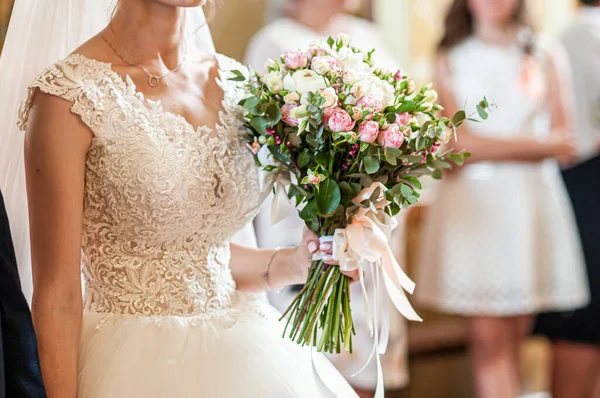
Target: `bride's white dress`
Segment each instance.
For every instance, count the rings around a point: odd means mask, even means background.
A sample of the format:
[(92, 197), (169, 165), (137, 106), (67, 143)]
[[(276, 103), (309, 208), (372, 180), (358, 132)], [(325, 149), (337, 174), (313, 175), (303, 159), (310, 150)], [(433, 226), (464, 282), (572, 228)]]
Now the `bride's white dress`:
[[(87, 154), (82, 246), (82, 264), (85, 282), (84, 312), (79, 365), (79, 398), (190, 397), (215, 398), (311, 398), (328, 396), (314, 375), (309, 351), (283, 339), (276, 314), (262, 296), (247, 295), (237, 292), (228, 264), (230, 259), (229, 241), (256, 213), (262, 196), (257, 169), (244, 141), (241, 119), (243, 110), (236, 104), (246, 94), (227, 78), (231, 69), (244, 70), (243, 66), (225, 56), (217, 55), (220, 71), (219, 85), (225, 92), (219, 126), (194, 128), (183, 117), (164, 111), (160, 103), (144, 99), (130, 79), (123, 79), (106, 64), (78, 55), (72, 55), (50, 67), (31, 83), (28, 99), (22, 108), (20, 127), (24, 129), (35, 90), (61, 97), (72, 104), (71, 108), (93, 132), (93, 142)], [(321, 355), (314, 355), (315, 365), (325, 373), (324, 379), (340, 398), (357, 396), (345, 381)]]

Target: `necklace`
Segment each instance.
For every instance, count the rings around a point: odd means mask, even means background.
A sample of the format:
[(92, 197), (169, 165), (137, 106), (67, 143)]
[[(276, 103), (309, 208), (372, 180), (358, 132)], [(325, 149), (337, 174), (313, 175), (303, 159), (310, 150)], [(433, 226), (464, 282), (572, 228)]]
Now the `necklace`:
[[(152, 87), (157, 87), (162, 79), (178, 71), (183, 65), (186, 61), (187, 57), (187, 52), (184, 56), (182, 60), (175, 68), (160, 76), (152, 74), (147, 68), (142, 65), (129, 61), (122, 56), (119, 52), (107, 38), (102, 33), (101, 37), (103, 41), (107, 44), (120, 59), (131, 66), (137, 67), (143, 70), (148, 76), (148, 84)], [(109, 25), (111, 32), (116, 36), (112, 26)]]

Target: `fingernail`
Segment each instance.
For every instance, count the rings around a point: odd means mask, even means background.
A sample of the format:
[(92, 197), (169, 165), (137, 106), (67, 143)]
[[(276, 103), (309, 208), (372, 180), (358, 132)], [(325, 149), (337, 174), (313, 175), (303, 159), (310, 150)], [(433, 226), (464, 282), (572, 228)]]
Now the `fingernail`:
[(334, 257), (330, 255), (326, 255), (323, 257), (323, 261), (326, 262), (330, 262), (334, 260), (333, 258)]
[(310, 252), (313, 253), (317, 250), (317, 246), (316, 243), (311, 241), (312, 242), (309, 242), (307, 247)]
[(331, 248), (331, 244), (329, 243), (324, 243), (320, 245), (321, 249), (324, 250), (330, 250)]

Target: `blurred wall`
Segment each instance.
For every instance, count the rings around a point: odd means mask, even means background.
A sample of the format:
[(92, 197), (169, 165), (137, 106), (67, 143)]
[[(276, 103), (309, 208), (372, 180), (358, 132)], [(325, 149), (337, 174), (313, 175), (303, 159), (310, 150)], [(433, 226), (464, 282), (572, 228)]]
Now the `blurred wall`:
[(14, 0), (0, 0), (0, 52), (1, 52), (7, 29), (11, 11)]

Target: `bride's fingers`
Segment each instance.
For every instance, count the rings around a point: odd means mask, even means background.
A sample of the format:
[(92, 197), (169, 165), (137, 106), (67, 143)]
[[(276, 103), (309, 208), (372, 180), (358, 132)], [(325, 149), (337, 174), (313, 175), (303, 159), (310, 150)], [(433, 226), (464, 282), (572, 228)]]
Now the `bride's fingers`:
[(342, 271), (342, 274), (347, 276), (353, 281), (358, 281), (360, 278), (360, 270), (355, 270), (351, 271)]

